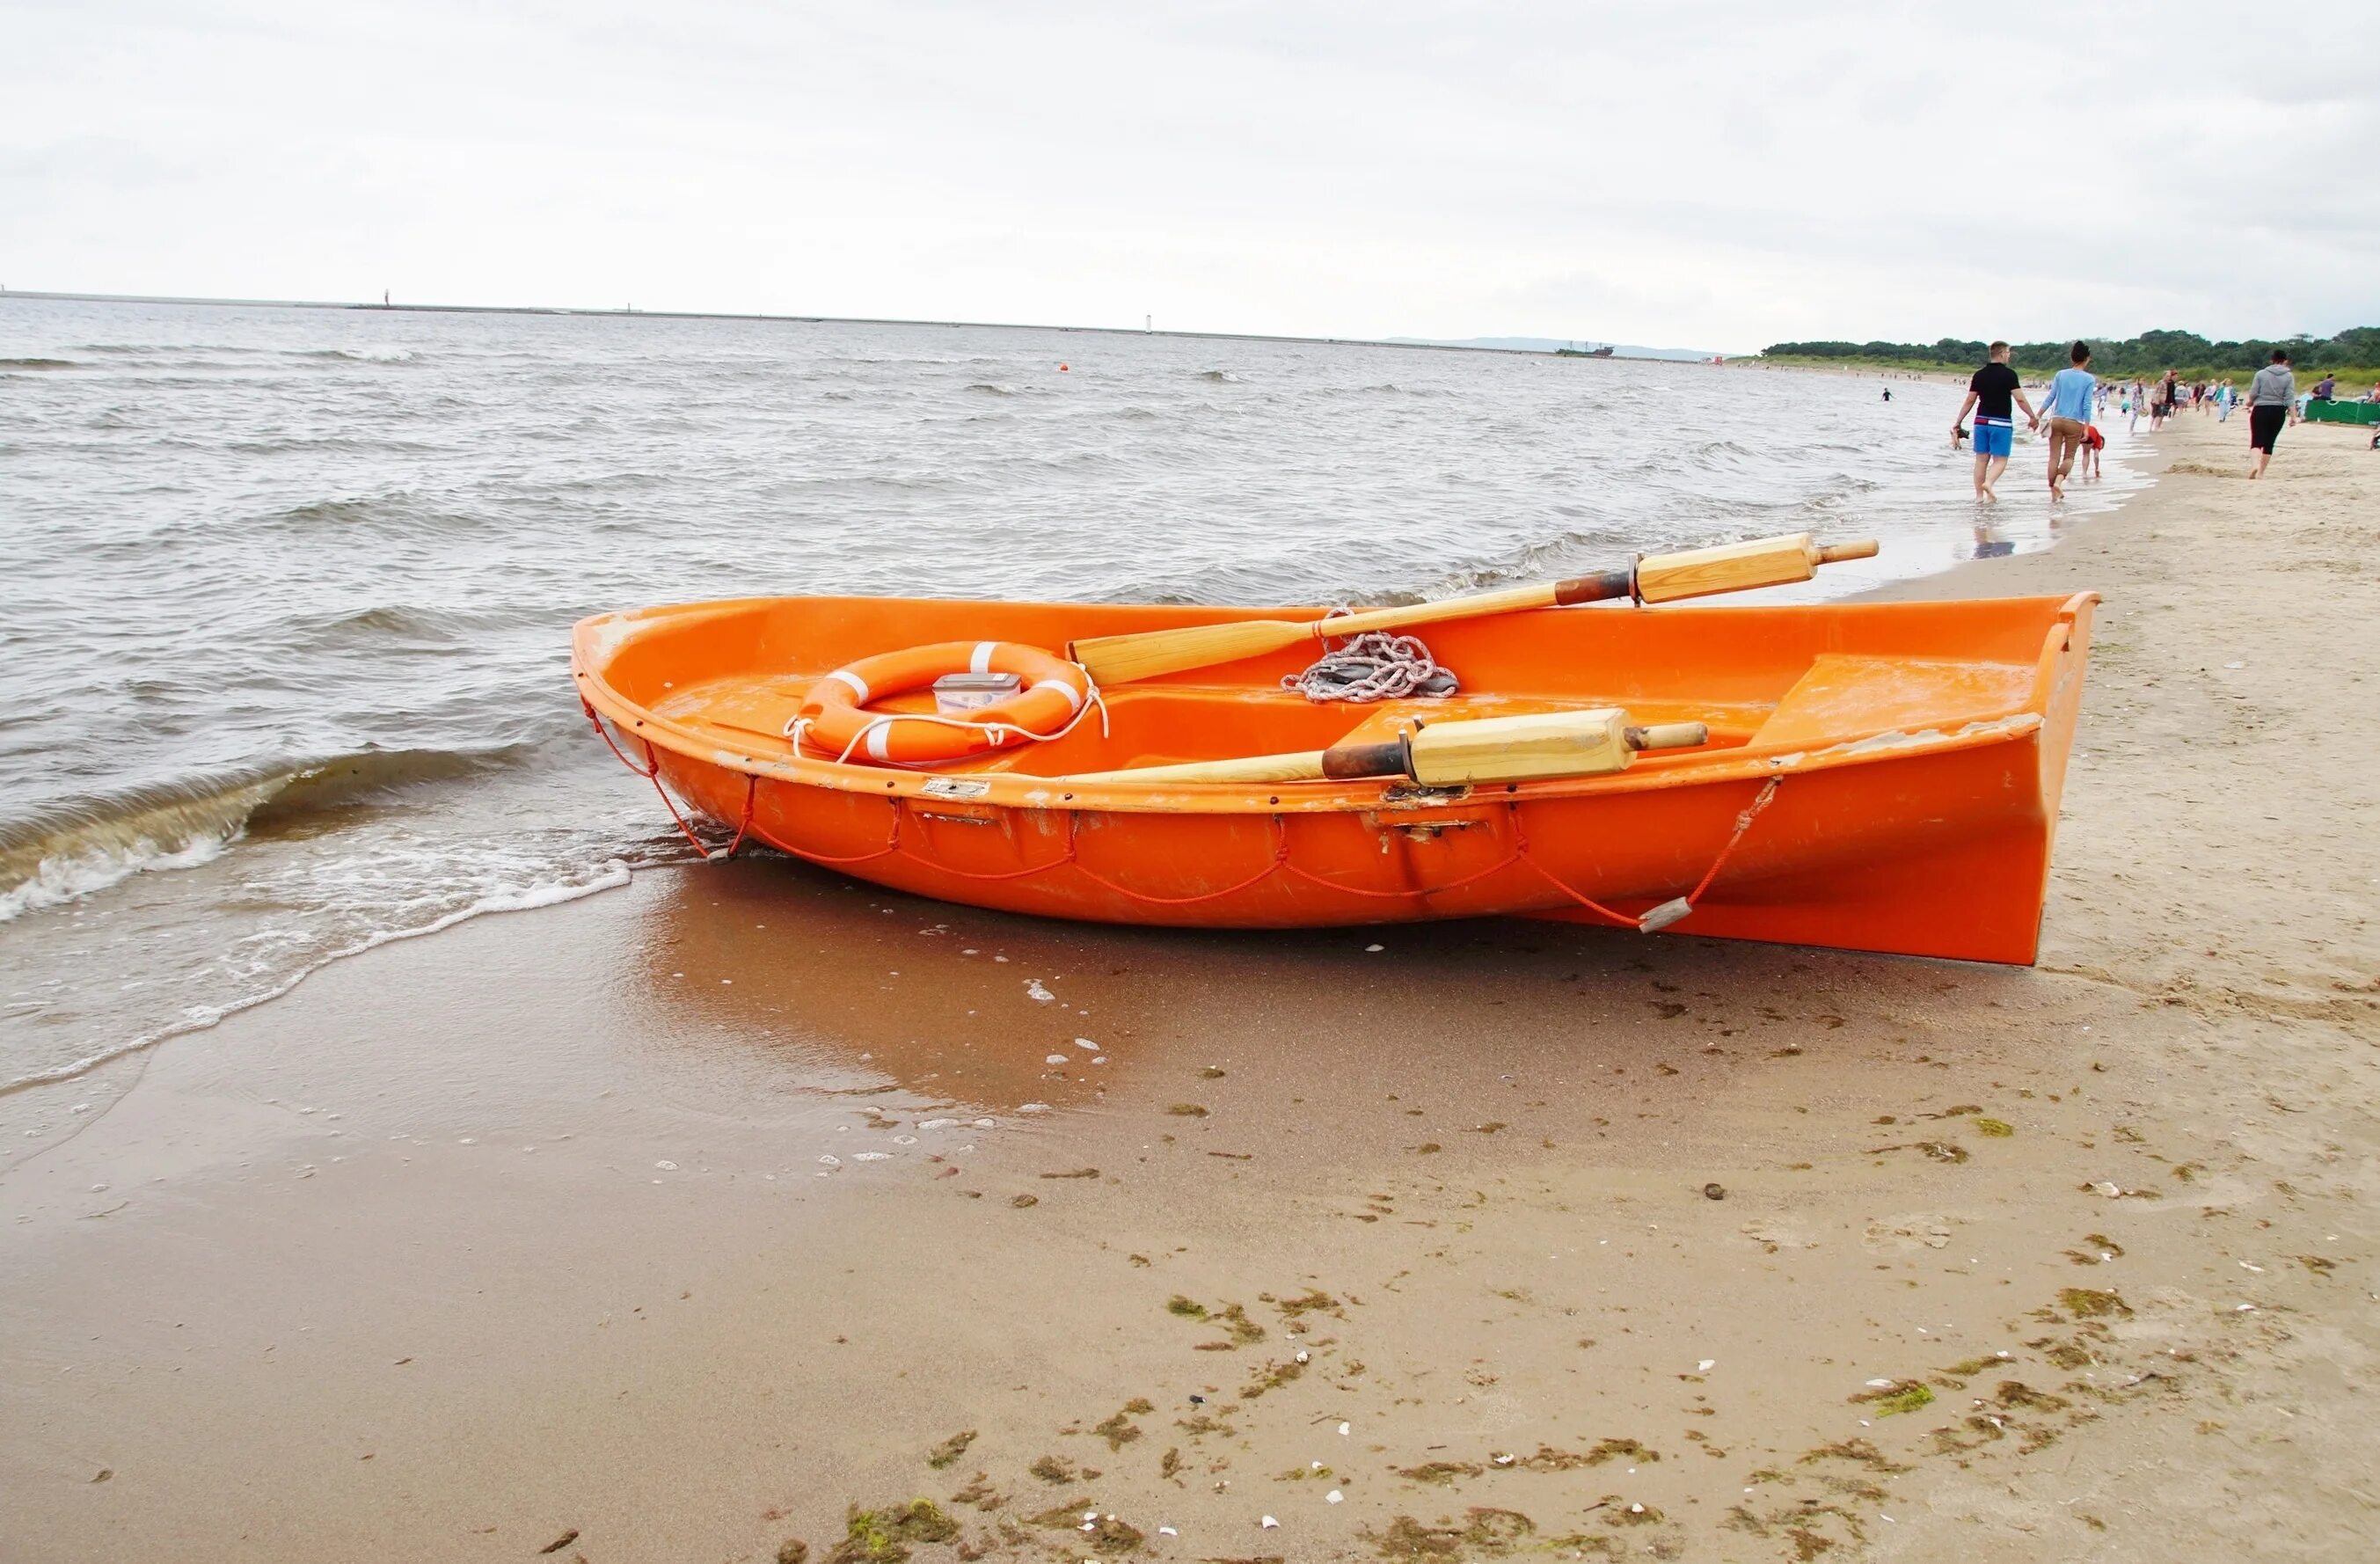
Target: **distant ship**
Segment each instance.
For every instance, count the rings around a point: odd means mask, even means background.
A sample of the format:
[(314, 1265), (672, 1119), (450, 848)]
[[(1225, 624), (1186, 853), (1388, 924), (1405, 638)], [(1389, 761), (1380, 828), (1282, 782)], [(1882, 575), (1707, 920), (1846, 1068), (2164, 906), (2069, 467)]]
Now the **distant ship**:
[(1561, 347), (1555, 350), (1556, 356), (1605, 358), (1614, 356), (1614, 346), (1607, 345), (1599, 347), (1585, 348), (1574, 346)]

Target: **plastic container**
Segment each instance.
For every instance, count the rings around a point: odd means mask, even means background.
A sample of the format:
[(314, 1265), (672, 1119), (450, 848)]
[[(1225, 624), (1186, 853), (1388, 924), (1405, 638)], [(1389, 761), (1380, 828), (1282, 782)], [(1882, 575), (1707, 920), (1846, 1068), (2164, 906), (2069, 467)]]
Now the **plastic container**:
[(1018, 694), (1024, 686), (1020, 675), (1011, 673), (963, 673), (941, 675), (932, 685), (938, 714), (952, 715), (979, 709)]

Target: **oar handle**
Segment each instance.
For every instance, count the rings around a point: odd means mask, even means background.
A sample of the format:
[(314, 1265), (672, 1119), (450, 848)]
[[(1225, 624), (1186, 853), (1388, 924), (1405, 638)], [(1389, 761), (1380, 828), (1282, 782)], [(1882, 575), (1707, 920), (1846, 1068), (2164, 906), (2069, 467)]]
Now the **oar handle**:
[(1876, 557), (1879, 551), (1879, 542), (1876, 540), (1870, 539), (1818, 547), (1816, 563), (1820, 564), (1840, 563), (1851, 560)]
[(1635, 751), (1697, 747), (1708, 742), (1709, 734), (1707, 724), (1698, 721), (1628, 726), (1624, 731), (1624, 741), (1629, 748)]

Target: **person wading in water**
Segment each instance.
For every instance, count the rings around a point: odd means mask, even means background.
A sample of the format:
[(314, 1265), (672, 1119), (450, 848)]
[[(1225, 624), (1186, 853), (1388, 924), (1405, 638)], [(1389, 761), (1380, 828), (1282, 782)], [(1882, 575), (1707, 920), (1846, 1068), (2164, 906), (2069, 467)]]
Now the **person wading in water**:
[(2013, 447), (2012, 405), (2023, 407), (2031, 428), (2038, 430), (2039, 418), (2022, 391), (2020, 378), (2009, 364), (2010, 346), (2003, 340), (1989, 344), (1988, 362), (1976, 371), (1952, 426), (1955, 448), (1970, 408), (1973, 409), (1973, 482), (1976, 498), (1989, 502), (1998, 500), (1992, 486), (2003, 471)]
[(2048, 485), (2052, 499), (2062, 498), (2064, 484), (2083, 444), (2093, 411), (2096, 382), (2087, 370), (2092, 355), (2086, 344), (2077, 340), (2070, 349), (2070, 367), (2053, 377), (2047, 405), (2049, 429)]

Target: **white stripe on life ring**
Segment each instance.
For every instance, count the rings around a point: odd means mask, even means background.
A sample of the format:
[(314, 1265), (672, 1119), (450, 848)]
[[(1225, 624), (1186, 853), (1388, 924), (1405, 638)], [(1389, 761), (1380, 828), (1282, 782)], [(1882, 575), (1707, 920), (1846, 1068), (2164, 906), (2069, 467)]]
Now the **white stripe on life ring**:
[(1054, 688), (1064, 694), (1068, 701), (1071, 712), (1077, 712), (1082, 709), (1083, 696), (1075, 686), (1072, 682), (1062, 677), (1053, 676), (1036, 682), (1027, 693), (1044, 688)]
[(998, 647), (998, 643), (988, 641), (976, 643), (969, 663), (969, 672), (979, 674), (990, 672), (990, 661)]
[(856, 705), (865, 707), (869, 701), (872, 695), (865, 680), (847, 670), (836, 670), (827, 676), (844, 683), (855, 692)]
[(889, 740), (892, 724), (889, 721), (877, 722), (871, 727), (867, 735), (865, 745), (868, 754), (879, 760), (889, 760)]

